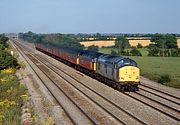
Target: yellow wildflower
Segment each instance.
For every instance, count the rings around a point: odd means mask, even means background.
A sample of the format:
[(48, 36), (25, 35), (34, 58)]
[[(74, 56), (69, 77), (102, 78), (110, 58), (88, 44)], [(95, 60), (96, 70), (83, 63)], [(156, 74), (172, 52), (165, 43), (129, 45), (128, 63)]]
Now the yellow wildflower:
[(6, 108), (10, 108), (8, 107), (12, 106), (16, 105), (16, 102), (14, 101), (9, 101), (8, 99), (4, 99), (6, 100), (0, 102), (0, 107)]
[(2, 70), (1, 73), (6, 74), (10, 74), (14, 73), (15, 69), (13, 68), (9, 68)]
[(6, 81), (6, 79), (5, 78), (1, 78), (0, 80), (2, 83)]
[(9, 87), (11, 88), (6, 91), (7, 93), (11, 93), (13, 91), (13, 87)]
[(26, 94), (22, 95), (21, 96), (22, 99), (27, 99), (28, 97), (28, 95)]

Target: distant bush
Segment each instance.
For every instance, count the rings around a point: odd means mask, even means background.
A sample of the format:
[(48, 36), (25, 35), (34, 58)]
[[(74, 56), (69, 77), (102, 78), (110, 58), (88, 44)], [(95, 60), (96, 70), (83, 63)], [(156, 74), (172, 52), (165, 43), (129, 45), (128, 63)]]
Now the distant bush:
[(159, 52), (160, 52), (159, 48), (150, 48), (148, 51), (148, 56), (159, 56)]
[(142, 56), (141, 52), (135, 48), (134, 48), (130, 51), (130, 55), (133, 56)]
[(129, 50), (124, 50), (120, 53), (124, 56), (130, 56), (130, 54)]
[(18, 66), (18, 62), (17, 59), (12, 56), (9, 52), (4, 50), (0, 50), (0, 70), (5, 69), (9, 67), (16, 68)]
[(161, 75), (158, 81), (158, 82), (162, 84), (167, 83), (168, 83), (172, 80), (171, 79), (170, 75), (166, 74), (165, 75)]
[(115, 50), (111, 49), (111, 54), (113, 55), (117, 55), (118, 54)]
[(90, 47), (89, 45), (88, 50), (93, 51), (98, 51), (99, 49), (99, 47), (94, 45), (91, 46)]

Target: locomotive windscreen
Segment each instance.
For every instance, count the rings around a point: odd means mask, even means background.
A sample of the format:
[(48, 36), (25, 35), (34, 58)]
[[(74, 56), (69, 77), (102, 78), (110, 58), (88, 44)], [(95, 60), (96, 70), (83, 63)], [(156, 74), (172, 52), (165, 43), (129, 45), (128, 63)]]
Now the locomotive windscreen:
[(137, 67), (137, 63), (134, 61), (128, 58), (125, 58), (121, 60), (118, 62), (118, 67), (129, 66), (133, 66)]

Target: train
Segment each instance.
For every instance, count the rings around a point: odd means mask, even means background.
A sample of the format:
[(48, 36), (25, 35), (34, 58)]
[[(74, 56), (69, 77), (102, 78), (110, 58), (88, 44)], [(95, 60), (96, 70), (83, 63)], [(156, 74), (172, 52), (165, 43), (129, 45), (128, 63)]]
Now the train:
[(140, 70), (137, 65), (137, 63), (133, 60), (132, 59), (120, 56), (108, 54), (105, 54), (93, 51), (85, 50), (80, 50), (72, 48), (67, 48), (54, 46), (48, 44), (36, 43), (35, 46), (36, 49), (72, 67), (92, 77), (101, 82), (105, 83), (105, 84), (114, 88), (117, 90), (122, 91), (136, 91), (138, 90), (138, 86), (140, 83)]

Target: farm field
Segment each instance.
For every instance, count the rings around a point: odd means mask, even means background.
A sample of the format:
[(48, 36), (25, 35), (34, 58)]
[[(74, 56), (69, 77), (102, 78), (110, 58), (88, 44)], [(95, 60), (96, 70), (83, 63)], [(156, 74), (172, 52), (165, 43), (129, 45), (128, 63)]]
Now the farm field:
[(169, 75), (171, 78), (172, 79), (171, 82), (167, 83), (165, 83), (166, 85), (178, 88), (180, 88), (180, 58), (178, 57), (134, 57), (132, 56), (128, 58), (130, 58), (136, 61), (141, 70), (141, 75), (146, 77), (157, 82), (160, 77), (160, 76), (165, 75)]
[(104, 47), (113, 46), (115, 45), (115, 41), (111, 40), (105, 41), (102, 40), (98, 41), (90, 41), (80, 42), (80, 44), (85, 46), (86, 47), (94, 45), (97, 46), (101, 47), (104, 46)]

